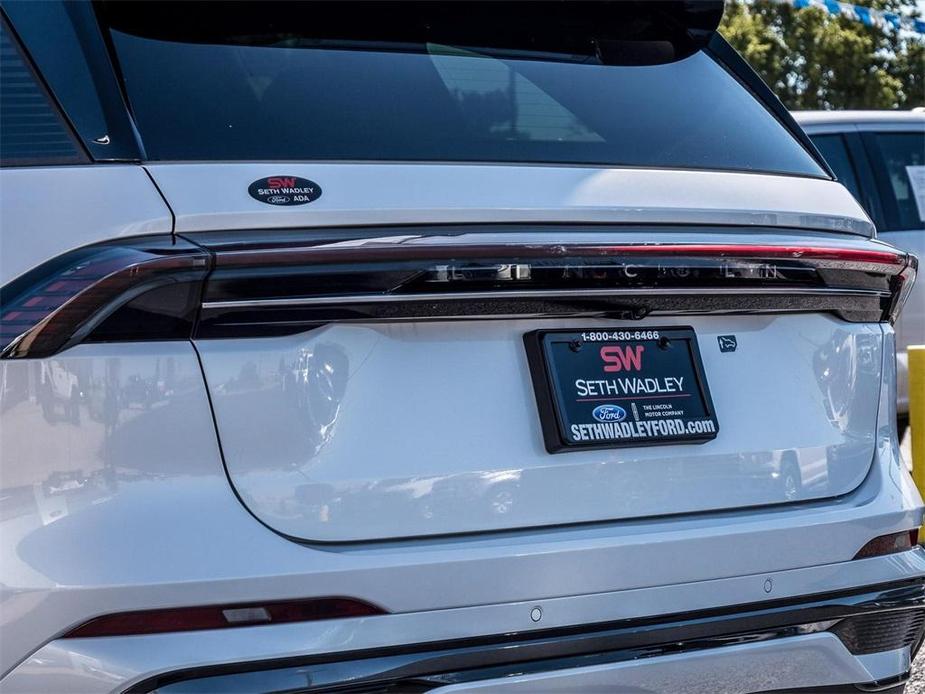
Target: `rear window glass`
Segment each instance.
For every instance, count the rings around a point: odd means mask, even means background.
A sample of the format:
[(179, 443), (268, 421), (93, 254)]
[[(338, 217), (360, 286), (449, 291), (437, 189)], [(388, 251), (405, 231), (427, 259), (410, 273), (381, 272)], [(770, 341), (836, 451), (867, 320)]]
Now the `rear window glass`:
[(377, 160), (534, 162), (744, 170), (825, 176), (816, 162), (770, 113), (721, 66), (702, 52), (665, 64), (627, 66), (603, 64), (593, 58), (517, 54), (432, 43), (412, 47), (378, 42), (314, 41), (306, 36), (262, 38), (258, 45), (238, 36), (235, 43), (204, 43), (137, 35), (112, 28), (111, 34), (128, 94), (148, 156), (155, 160)]
[(4, 165), (36, 165), (83, 162), (81, 151), (21, 52), (5, 23), (0, 19), (0, 124), (0, 162)]

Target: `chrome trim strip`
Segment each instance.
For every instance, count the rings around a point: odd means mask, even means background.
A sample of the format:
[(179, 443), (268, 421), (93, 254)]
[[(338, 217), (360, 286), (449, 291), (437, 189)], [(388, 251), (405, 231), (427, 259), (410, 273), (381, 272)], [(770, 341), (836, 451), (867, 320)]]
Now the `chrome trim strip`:
[(808, 296), (843, 296), (886, 297), (891, 296), (888, 292), (864, 289), (836, 288), (788, 288), (768, 287), (763, 288), (691, 288), (637, 289), (532, 290), (520, 290), (457, 292), (447, 292), (407, 295), (384, 294), (366, 295), (350, 295), (229, 301), (209, 301), (201, 303), (203, 309), (224, 309), (297, 306), (332, 306), (358, 304), (418, 302), (461, 300), (511, 299), (540, 299), (636, 296), (757, 295)]

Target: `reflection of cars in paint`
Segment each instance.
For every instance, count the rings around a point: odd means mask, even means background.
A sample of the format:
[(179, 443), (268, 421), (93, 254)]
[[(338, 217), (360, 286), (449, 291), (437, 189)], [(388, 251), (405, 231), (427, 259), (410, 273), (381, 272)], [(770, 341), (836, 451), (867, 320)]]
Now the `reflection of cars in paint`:
[(300, 353), (297, 360), (288, 366), (281, 364), (283, 390), (293, 407), (304, 412), (305, 421), (311, 431), (317, 433), (319, 444), (327, 438), (328, 431), (336, 421), (338, 411), (346, 386), (347, 357), (335, 346), (322, 344), (316, 346), (311, 352), (305, 351)]
[[(925, 259), (925, 111), (915, 110), (907, 112), (881, 111), (795, 112), (794, 116), (826, 159), (838, 178), (862, 204), (876, 224), (879, 238)], [(917, 282), (896, 326), (898, 406), (901, 431), (908, 424), (908, 346), (925, 344), (925, 282)]]
[(43, 413), (49, 421), (57, 417), (59, 412), (66, 418), (75, 422), (79, 420), (79, 409), (81, 394), (77, 375), (65, 368), (59, 360), (49, 360), (41, 364), (40, 381), (42, 386), (40, 390)]
[(129, 379), (121, 394), (122, 400), (125, 404), (135, 404), (144, 408), (150, 407), (154, 398), (154, 391), (151, 383), (139, 377), (134, 377)]
[[(0, 254), (0, 601), (0, 690), (12, 692), (277, 692), (792, 691), (901, 685), (921, 636), (925, 555), (914, 540), (923, 510), (896, 449), (891, 324), (915, 270), (910, 257), (873, 237), (872, 222), (753, 73), (714, 32), (721, 3), (525, 3), (287, 4), (284, 16), (261, 5), (48, 2), (3, 4)], [(283, 206), (248, 190), (304, 188)], [(75, 384), (83, 392), (73, 424), (58, 424)], [(559, 430), (564, 402), (589, 446)], [(540, 350), (560, 334), (555, 364)]]

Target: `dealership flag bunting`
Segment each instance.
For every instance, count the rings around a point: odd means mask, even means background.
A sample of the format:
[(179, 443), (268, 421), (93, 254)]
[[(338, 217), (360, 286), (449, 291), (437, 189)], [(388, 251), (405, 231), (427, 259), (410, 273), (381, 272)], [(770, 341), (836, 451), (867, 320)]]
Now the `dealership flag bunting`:
[(815, 6), (825, 10), (833, 15), (842, 16), (854, 21), (858, 21), (868, 26), (910, 31), (921, 34), (925, 34), (925, 20), (908, 17), (896, 13), (877, 10), (869, 7), (831, 0), (775, 0), (780, 3), (790, 5), (797, 9)]

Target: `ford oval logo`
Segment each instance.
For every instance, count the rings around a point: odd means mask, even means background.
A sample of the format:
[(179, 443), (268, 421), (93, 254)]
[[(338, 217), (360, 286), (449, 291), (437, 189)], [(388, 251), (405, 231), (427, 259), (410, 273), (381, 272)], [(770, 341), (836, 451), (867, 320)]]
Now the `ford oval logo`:
[(282, 205), (288, 204), (290, 202), (290, 198), (287, 196), (269, 196), (265, 201), (271, 204)]
[(609, 404), (596, 406), (592, 412), (593, 418), (600, 422), (621, 422), (626, 418), (627, 414), (623, 408), (617, 405)]

